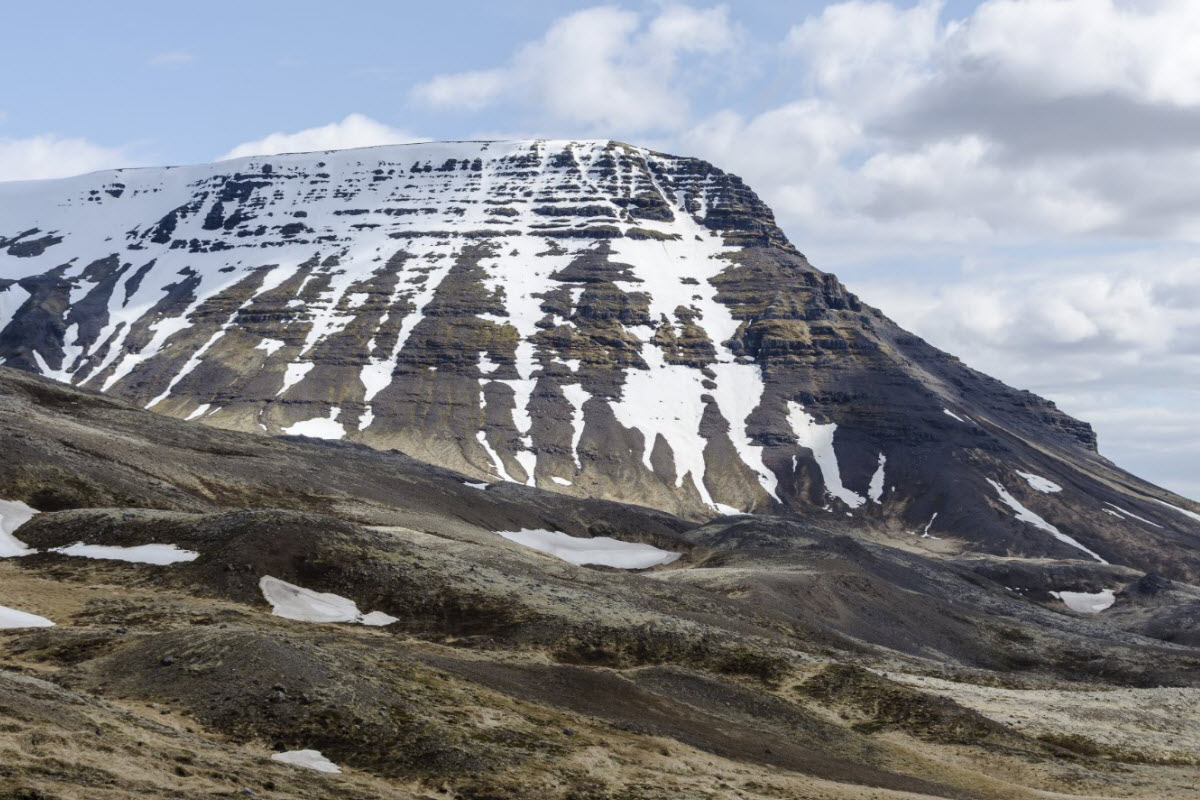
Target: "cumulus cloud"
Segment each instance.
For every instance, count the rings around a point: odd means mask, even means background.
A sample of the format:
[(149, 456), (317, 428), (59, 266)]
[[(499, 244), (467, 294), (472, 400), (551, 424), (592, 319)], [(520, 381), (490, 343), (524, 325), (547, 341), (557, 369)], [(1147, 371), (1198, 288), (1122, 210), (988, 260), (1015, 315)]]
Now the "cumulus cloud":
[[(879, 227), (881, 235), (958, 238), (958, 233), (1004, 237), (1091, 233), (1125, 236), (1196, 236), (1200, 193), (1177, 178), (1200, 165), (1200, 4), (1180, 1), (1124, 2), (1104, 0), (986, 0), (966, 19), (945, 20), (941, 0), (925, 0), (907, 9), (892, 2), (840, 2), (795, 25), (787, 34), (783, 51), (795, 59), (810, 96), (863, 132), (857, 140), (844, 140), (834, 168), (810, 174), (809, 183), (840, 186), (823, 209), (832, 220)], [(741, 135), (753, 141), (758, 120), (750, 119)]]
[(687, 80), (679, 69), (680, 57), (699, 53), (713, 58), (732, 50), (737, 35), (724, 6), (701, 10), (683, 6), (667, 6), (650, 20), (634, 12), (612, 7), (586, 9), (555, 21), (541, 39), (522, 46), (505, 65), (488, 69), (441, 75), (415, 88), (413, 95), (417, 101), (439, 109), (479, 110), (507, 100), (518, 103), (557, 122), (606, 130), (638, 131), (675, 127), (686, 121), (690, 110), (685, 92), (676, 91), (678, 82)]
[(921, 286), (901, 277), (886, 276), (855, 286), (866, 300), (881, 307), (901, 325), (917, 332), (937, 346), (963, 357), (970, 365), (1010, 383), (1050, 397), (1069, 413), (1093, 423), (1099, 435), (1101, 452), (1134, 473), (1200, 498), (1194, 467), (1200, 456), (1200, 410), (1196, 387), (1200, 385), (1200, 259), (1185, 248), (1149, 246), (1140, 250), (1092, 257), (994, 257), (953, 279)]
[(390, 127), (362, 114), (354, 113), (340, 121), (291, 133), (276, 132), (259, 139), (238, 144), (217, 159), (222, 160), (251, 156), (273, 155), (285, 153), (320, 151), (428, 141), (407, 131)]
[(139, 165), (140, 161), (128, 148), (102, 146), (84, 139), (64, 137), (51, 134), (43, 134), (24, 138), (0, 138), (0, 181), (30, 180), (65, 177), (98, 170)]

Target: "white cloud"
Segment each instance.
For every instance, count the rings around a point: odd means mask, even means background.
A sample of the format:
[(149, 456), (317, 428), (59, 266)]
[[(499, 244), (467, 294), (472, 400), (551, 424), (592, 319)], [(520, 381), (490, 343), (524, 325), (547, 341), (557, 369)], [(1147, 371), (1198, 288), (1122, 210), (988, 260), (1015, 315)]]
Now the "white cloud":
[(854, 1), (833, 4), (791, 27), (780, 51), (798, 72), (792, 99), (748, 117), (730, 110), (718, 111), (677, 137), (681, 149), (711, 159), (744, 176), (774, 206), (787, 227), (832, 239), (905, 243), (1014, 242), (1063, 235), (1200, 239), (1200, 192), (1191, 178), (1200, 168), (1200, 4), (1178, 0), (986, 0), (964, 20), (946, 20), (942, 0), (923, 0), (913, 5)]
[(404, 130), (393, 128), (361, 114), (353, 113), (340, 121), (291, 133), (276, 132), (260, 139), (239, 144), (217, 159), (224, 160), (249, 156), (301, 152), (319, 151), (427, 141), (427, 138), (418, 137)]
[(32, 180), (63, 177), (110, 168), (136, 166), (141, 162), (125, 148), (99, 145), (80, 138), (68, 138), (48, 133), (24, 138), (0, 138), (0, 181)]
[(676, 90), (676, 82), (687, 80), (679, 66), (680, 57), (698, 53), (713, 58), (732, 49), (737, 35), (724, 6), (699, 11), (685, 6), (667, 6), (649, 21), (637, 13), (612, 7), (586, 9), (555, 21), (540, 40), (523, 45), (503, 67), (438, 76), (414, 89), (414, 99), (436, 108), (475, 111), (508, 99), (548, 117), (550, 121), (600, 129), (610, 136), (617, 131), (643, 131), (659, 128), (675, 129), (686, 124), (690, 107), (684, 94)]
[(890, 103), (913, 85), (930, 77), (929, 60), (945, 39), (946, 31), (938, 20), (945, 0), (923, 0), (911, 9), (901, 9), (888, 2), (851, 2), (834, 4), (792, 28), (785, 37), (784, 50), (802, 59), (807, 64), (809, 85), (845, 103), (869, 107)]
[(952, 41), (952, 57), (988, 68), (1028, 87), (1030, 91), (1059, 96), (1115, 92), (1145, 101), (1192, 105), (1200, 102), (1200, 6), (1191, 0), (1011, 0), (992, 0), (983, 4)]
[(148, 60), (149, 65), (156, 67), (170, 69), (178, 68), (195, 60), (194, 54), (184, 51), (170, 51), (156, 54)]
[(507, 87), (509, 78), (503, 69), (471, 71), (438, 76), (415, 89), (416, 96), (430, 105), (440, 108), (454, 108), (473, 111), (481, 109), (490, 104), (504, 92)]
[(1019, 388), (1027, 388), (1055, 400), (1066, 412), (1092, 423), (1099, 436), (1101, 452), (1142, 477), (1198, 497), (1193, 465), (1200, 459), (1200, 404), (1196, 388), (1200, 383), (1200, 259), (1186, 249), (1155, 246), (1134, 252), (1084, 257), (990, 257), (954, 278), (931, 285), (917, 285), (905, 274), (886, 275), (854, 286), (865, 300), (884, 309), (899, 324), (965, 360), (970, 365)]

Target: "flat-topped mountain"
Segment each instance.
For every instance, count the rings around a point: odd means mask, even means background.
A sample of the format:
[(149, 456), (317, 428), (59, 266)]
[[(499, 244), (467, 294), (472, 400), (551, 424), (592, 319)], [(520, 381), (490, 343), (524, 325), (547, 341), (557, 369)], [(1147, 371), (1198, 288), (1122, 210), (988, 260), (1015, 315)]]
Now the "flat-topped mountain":
[(736, 511), (838, 518), (883, 535), (948, 549), (1100, 560), (1181, 577), (1200, 576), (1200, 516), (1196, 505), (1124, 473), (1098, 454), (1092, 429), (1037, 396), (1003, 386), (907, 333), (808, 262), (778, 229), (770, 211), (740, 179), (698, 159), (670, 156), (611, 141), (438, 142), (434, 143), (242, 159), (200, 166), (112, 171), (54, 181), (0, 184), (0, 363), (112, 394), (157, 412), (221, 428), (347, 440), (409, 455), (478, 478), (650, 506), (695, 519)]

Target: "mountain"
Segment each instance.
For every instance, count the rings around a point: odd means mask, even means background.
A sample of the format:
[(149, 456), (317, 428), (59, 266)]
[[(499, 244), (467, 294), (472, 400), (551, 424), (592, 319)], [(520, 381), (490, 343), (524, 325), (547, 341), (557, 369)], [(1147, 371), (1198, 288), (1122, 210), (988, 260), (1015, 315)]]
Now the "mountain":
[(335, 439), (408, 454), (486, 482), (503, 481), (651, 507), (696, 521), (738, 511), (848, 522), (865, 536), (936, 551), (1090, 559), (1192, 580), (1200, 576), (1200, 507), (1129, 475), (1099, 455), (1093, 430), (1037, 396), (1003, 386), (906, 332), (808, 262), (777, 227), (770, 211), (740, 179), (698, 159), (665, 155), (613, 141), (450, 142), (240, 159), (202, 166), (111, 171), (57, 181), (0, 184), (0, 363), (113, 395), (162, 414), (229, 430)]
[[(18, 542), (23, 552), (0, 562), (0, 797), (16, 800), (211, 797), (509, 800), (701, 800), (705, 798), (871, 798), (1200, 797), (1195, 778), (1200, 741), (1200, 588), (1093, 559), (1040, 559), (923, 553), (783, 515), (729, 516), (701, 523), (651, 509), (502, 482), (483, 484), (459, 473), (353, 443), (226, 431), (149, 412), (116, 398), (0, 366), (0, 544)], [(645, 570), (570, 564), (648, 549), (673, 556)], [(576, 544), (554, 556), (520, 542)], [(297, 759), (343, 770), (322, 775), (294, 765)]]

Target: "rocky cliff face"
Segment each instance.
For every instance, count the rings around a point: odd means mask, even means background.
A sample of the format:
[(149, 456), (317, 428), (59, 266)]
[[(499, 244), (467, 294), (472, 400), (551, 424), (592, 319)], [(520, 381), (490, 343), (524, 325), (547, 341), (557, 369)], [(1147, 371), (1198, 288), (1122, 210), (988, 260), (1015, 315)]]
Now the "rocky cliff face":
[(58, 181), (0, 185), (0, 362), (120, 396), (158, 412), (228, 429), (342, 439), (408, 454), (476, 477), (646, 505), (695, 518), (733, 511), (808, 514), (919, 543), (951, 548), (1103, 560), (1171, 573), (1196, 562), (1200, 531), (1196, 506), (1125, 474), (1097, 454), (1092, 430), (1042, 399), (991, 380), (902, 330), (806, 261), (775, 225), (771, 212), (741, 180), (706, 163), (611, 142), (446, 142), (238, 160), (196, 167), (114, 171)]

